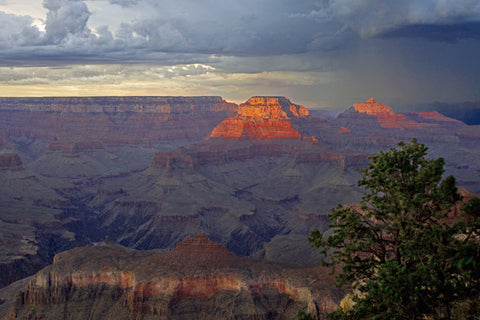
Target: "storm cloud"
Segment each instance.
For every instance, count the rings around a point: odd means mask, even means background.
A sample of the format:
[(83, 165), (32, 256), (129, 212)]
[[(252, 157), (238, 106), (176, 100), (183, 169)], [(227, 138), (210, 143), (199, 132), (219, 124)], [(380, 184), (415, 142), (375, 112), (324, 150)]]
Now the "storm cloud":
[[(71, 59), (84, 57), (90, 61), (96, 57), (103, 61), (125, 57), (143, 62), (152, 58), (152, 53), (161, 52), (185, 54), (212, 54), (238, 56), (250, 56), (295, 54), (317, 51), (341, 50), (362, 38), (379, 36), (388, 37), (421, 37), (433, 40), (448, 40), (475, 36), (480, 22), (480, 5), (478, 1), (466, 0), (387, 1), (377, 0), (341, 0), (300, 2), (291, 0), (241, 1), (186, 0), (168, 1), (140, 0), (133, 1), (121, 0), (102, 1), (66, 0), (44, 0), (43, 5), (47, 12), (43, 31), (32, 25), (32, 18), (0, 12), (0, 24), (2, 28), (0, 39), (2, 45), (12, 49), (0, 54), (7, 61), (10, 55), (17, 57), (19, 52), (25, 54), (25, 59), (36, 59), (34, 52), (38, 52), (38, 57), (70, 55)], [(108, 24), (98, 24), (106, 14), (107, 5), (120, 7), (124, 14), (115, 31)], [(87, 5), (104, 10), (92, 12)], [(89, 22), (92, 16), (97, 16), (95, 25)], [(128, 21), (128, 12), (133, 13)]]
[[(243, 81), (245, 91), (263, 86), (266, 93), (284, 94), (281, 89), (304, 96), (307, 100), (329, 105), (364, 98), (363, 93), (428, 100), (437, 91), (448, 97), (467, 95), (466, 99), (480, 98), (474, 91), (478, 86), (478, 65), (471, 57), (479, 54), (480, 14), (480, 0), (414, 0), (394, 1), (372, 0), (261, 0), (222, 0), (43, 0), (40, 11), (22, 12), (22, 4), (32, 4), (32, 0), (17, 0), (15, 8), (6, 1), (0, 2), (0, 67), (42, 67), (42, 81), (56, 81), (54, 67), (124, 65), (125, 77), (136, 76), (149, 82), (164, 79), (185, 79), (190, 76), (212, 85), (211, 90), (222, 84), (220, 78), (230, 81)], [(105, 77), (87, 76), (98, 83), (117, 84), (121, 77), (115, 74), (116, 68), (101, 67)], [(14, 70), (7, 73), (12, 81), (2, 78), (4, 84), (26, 85), (28, 72), (21, 68), (16, 75)], [(145, 77), (149, 68), (162, 70), (163, 77)], [(169, 78), (168, 68), (183, 72)], [(207, 69), (183, 68), (188, 65), (204, 65)], [(127, 65), (138, 65), (141, 71)], [(364, 81), (365, 73), (369, 73), (368, 81)], [(449, 79), (456, 79), (455, 84), (448, 83)], [(73, 75), (66, 73), (72, 79), (80, 79)], [(289, 80), (274, 79), (281, 76)], [(428, 79), (429, 73), (436, 78)]]

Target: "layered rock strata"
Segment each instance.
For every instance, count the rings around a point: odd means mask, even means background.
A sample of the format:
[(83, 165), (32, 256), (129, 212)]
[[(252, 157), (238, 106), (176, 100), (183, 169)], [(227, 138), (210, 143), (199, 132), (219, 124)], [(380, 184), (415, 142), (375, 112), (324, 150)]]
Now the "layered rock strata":
[(234, 114), (237, 109), (237, 105), (226, 101), (219, 97), (64, 97), (46, 98), (0, 98), (0, 136), (23, 144), (41, 141), (49, 142), (54, 141), (67, 141), (71, 144), (83, 141), (96, 141), (106, 145), (140, 144), (153, 145), (160, 143), (169, 143), (173, 144), (177, 141), (198, 141), (202, 139), (219, 123), (225, 118)]
[(16, 319), (20, 318), (51, 319), (58, 317), (65, 319), (273, 319), (291, 319), (300, 309), (319, 315), (334, 310), (342, 295), (340, 291), (332, 288), (332, 280), (325, 271), (316, 267), (299, 267), (263, 262), (234, 255), (217, 243), (211, 241), (203, 234), (183, 241), (173, 251), (166, 253), (159, 251), (137, 251), (106, 245), (74, 249), (57, 255), (53, 264), (35, 275), (25, 288), (11, 301), (8, 313), (1, 319)]
[(396, 113), (388, 106), (382, 103), (379, 103), (372, 97), (365, 102), (353, 104), (353, 109), (357, 112), (369, 115), (376, 116), (379, 122), (383, 128), (410, 129), (421, 129), (434, 125), (427, 120), (430, 120), (453, 123), (461, 125), (460, 121), (447, 117), (437, 112), (432, 112), (410, 113), (405, 114), (401, 113)]
[(238, 113), (234, 117), (228, 118), (221, 122), (210, 134), (206, 139), (217, 138), (240, 139), (262, 140), (277, 139), (297, 139), (301, 138), (301, 134), (293, 128), (290, 119), (308, 117), (310, 112), (302, 106), (291, 103), (290, 100), (284, 97), (252, 97), (246, 102), (239, 105)]

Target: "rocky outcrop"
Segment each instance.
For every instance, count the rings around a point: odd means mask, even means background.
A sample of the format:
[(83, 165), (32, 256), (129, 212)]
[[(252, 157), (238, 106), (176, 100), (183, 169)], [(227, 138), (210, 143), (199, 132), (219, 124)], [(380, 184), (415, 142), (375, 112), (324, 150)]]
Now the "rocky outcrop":
[(302, 267), (262, 262), (234, 255), (217, 243), (213, 242), (202, 234), (182, 242), (173, 251), (166, 253), (159, 251), (136, 251), (104, 244), (95, 246), (75, 249), (56, 255), (53, 264), (38, 273), (10, 304), (9, 313), (2, 319), (16, 319), (21, 318), (52, 319), (60, 316), (64, 319), (96, 319), (200, 319), (291, 319), (300, 309), (320, 315), (335, 309), (343, 293), (332, 288), (332, 279), (327, 275), (327, 271), (317, 267)]
[(353, 109), (360, 113), (376, 116), (379, 122), (383, 128), (413, 129), (418, 129), (423, 128), (425, 124), (418, 123), (414, 121), (407, 121), (405, 115), (401, 114), (395, 114), (391, 108), (383, 103), (379, 103), (372, 97), (365, 102), (353, 104)]
[(238, 106), (238, 116), (242, 117), (263, 118), (272, 118), (277, 119), (279, 118), (286, 119), (295, 117), (298, 118), (309, 116), (309, 110), (300, 105), (292, 104), (288, 98), (284, 97), (262, 97), (258, 96), (251, 98), (246, 102)]
[(301, 118), (309, 116), (309, 111), (302, 106), (291, 103), (289, 99), (282, 97), (252, 97), (246, 102), (240, 105), (236, 116), (224, 120), (211, 132), (207, 139), (216, 138), (241, 139), (261, 140), (278, 139), (297, 139), (301, 138), (301, 134), (293, 128), (289, 119), (294, 118)]
[(373, 97), (365, 102), (353, 104), (353, 109), (357, 112), (369, 115), (376, 116), (379, 122), (383, 128), (406, 129), (414, 129), (416, 130), (438, 125), (436, 122), (448, 122), (452, 124), (461, 125), (460, 121), (447, 117), (437, 112), (425, 112), (415, 113), (413, 112), (405, 114), (401, 113), (394, 113), (390, 107), (382, 103), (378, 103)]
[(18, 170), (23, 169), (22, 162), (18, 154), (14, 153), (0, 153), (0, 170)]
[(349, 133), (353, 132), (349, 129), (345, 127), (340, 127), (340, 134)]
[(360, 113), (364, 113), (377, 116), (378, 115), (388, 114), (392, 114), (394, 113), (392, 109), (388, 106), (382, 103), (379, 103), (372, 97), (365, 102), (359, 103), (354, 104), (353, 107), (356, 111)]

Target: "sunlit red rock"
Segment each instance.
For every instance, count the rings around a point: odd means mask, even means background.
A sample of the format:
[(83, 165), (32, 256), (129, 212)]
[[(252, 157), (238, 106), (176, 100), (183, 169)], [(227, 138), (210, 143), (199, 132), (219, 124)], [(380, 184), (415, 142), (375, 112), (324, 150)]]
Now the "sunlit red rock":
[(388, 106), (382, 103), (379, 103), (372, 97), (365, 102), (359, 103), (354, 104), (353, 107), (356, 111), (362, 113), (366, 113), (370, 115), (389, 114), (393, 114), (393, 110)]
[(79, 248), (61, 253), (55, 257), (53, 265), (44, 269), (32, 278), (23, 291), (19, 293), (10, 311), (13, 318), (32, 318), (53, 319), (60, 316), (70, 319), (100, 319), (220, 319), (292, 319), (300, 309), (317, 315), (334, 310), (344, 293), (333, 288), (332, 279), (326, 270), (319, 267), (304, 267), (259, 261), (230, 253), (222, 246), (203, 235), (185, 239), (172, 252), (152, 251), (138, 251), (103, 244), (91, 247)]
[(406, 120), (406, 116), (403, 114), (398, 114), (394, 113), (392, 109), (388, 106), (382, 103), (377, 102), (373, 97), (364, 102), (358, 103), (353, 105), (354, 110), (360, 113), (364, 113), (370, 115), (376, 116), (378, 120), (383, 128), (411, 129), (419, 129), (425, 127), (426, 124), (417, 122), (416, 121)]
[(419, 129), (423, 128), (429, 124), (422, 123), (415, 121), (410, 120), (406, 120), (406, 116), (403, 114), (397, 114), (393, 113), (391, 114), (378, 114), (377, 117), (382, 127), (387, 128), (410, 129)]
[(340, 132), (340, 134), (349, 133), (353, 132), (351, 130), (347, 128), (342, 126), (340, 129), (341, 129)]
[(215, 138), (246, 139), (256, 140), (275, 139), (301, 139), (301, 134), (293, 128), (289, 119), (296, 118), (301, 118), (309, 116), (309, 111), (302, 106), (290, 103), (290, 100), (284, 97), (252, 97), (246, 102), (240, 105), (236, 116), (223, 120), (211, 133), (206, 139)]

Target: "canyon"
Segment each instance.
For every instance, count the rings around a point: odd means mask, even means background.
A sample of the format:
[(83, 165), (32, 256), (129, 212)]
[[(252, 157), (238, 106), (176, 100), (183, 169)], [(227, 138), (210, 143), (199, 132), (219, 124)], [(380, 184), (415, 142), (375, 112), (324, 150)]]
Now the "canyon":
[(300, 309), (319, 315), (333, 311), (344, 293), (332, 286), (333, 279), (321, 268), (270, 263), (232, 254), (219, 244), (200, 234), (186, 239), (170, 252), (154, 251), (138, 251), (105, 243), (99, 243), (92, 246), (75, 249), (56, 255), (52, 265), (44, 269), (29, 280), (22, 291), (18, 292), (15, 297), (0, 307), (0, 319), (56, 319), (200, 319), (292, 319)]
[[(475, 193), (480, 193), (480, 127), (463, 123), (434, 111), (396, 113), (388, 106), (371, 99), (353, 105), (333, 119), (325, 119), (284, 97), (253, 97), (238, 106), (219, 97), (92, 97), (88, 98), (0, 98), (0, 288), (0, 308), (12, 317), (29, 318), (38, 311), (45, 319), (47, 309), (73, 308), (85, 297), (97, 297), (101, 300), (88, 300), (88, 312), (114, 315), (116, 311), (141, 312), (146, 320), (154, 314), (182, 312), (169, 309), (173, 296), (195, 291), (189, 282), (180, 282), (180, 268), (167, 270), (172, 276), (169, 287), (184, 288), (168, 297), (157, 295), (152, 288), (166, 284), (153, 272), (136, 269), (135, 259), (145, 259), (146, 266), (168, 260), (173, 265), (177, 256), (182, 266), (203, 266), (195, 276), (204, 280), (194, 282), (220, 290), (195, 298), (199, 305), (211, 311), (213, 298), (225, 293), (229, 302), (237, 293), (230, 292), (232, 283), (243, 288), (240, 300), (259, 312), (257, 318), (268, 317), (253, 307), (252, 286), (239, 281), (229, 270), (215, 271), (201, 252), (212, 252), (222, 263), (271, 263), (286, 268), (284, 264), (315, 265), (319, 261), (317, 252), (308, 245), (307, 236), (313, 228), (328, 231), (327, 213), (338, 204), (359, 202), (363, 190), (356, 185), (370, 155), (415, 138), (429, 147), (429, 157), (444, 157), (446, 173), (456, 176), (458, 185)], [(287, 293), (279, 293), (270, 285), (268, 293), (260, 294), (272, 303)], [(96, 274), (94, 263), (84, 257), (105, 262), (105, 272)], [(156, 277), (144, 282), (131, 275), (144, 272)], [(334, 297), (327, 305), (338, 303), (339, 296), (323, 290), (323, 297)], [(110, 310), (102, 299), (106, 296), (118, 302)], [(275, 273), (268, 282), (282, 281), (284, 273)], [(189, 297), (181, 310), (192, 310)], [(55, 293), (53, 300), (45, 299), (46, 293)], [(314, 277), (325, 277), (309, 267)], [(79, 273), (74, 276), (69, 269), (78, 267)], [(311, 305), (303, 300), (295, 308)], [(331, 290), (331, 282), (326, 280), (325, 290)], [(206, 236), (190, 240), (200, 232)], [(233, 315), (225, 310), (216, 310), (222, 314)], [(38, 272), (31, 280), (24, 280)]]

